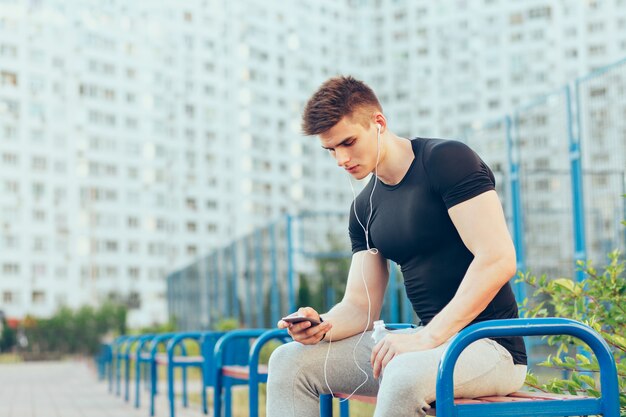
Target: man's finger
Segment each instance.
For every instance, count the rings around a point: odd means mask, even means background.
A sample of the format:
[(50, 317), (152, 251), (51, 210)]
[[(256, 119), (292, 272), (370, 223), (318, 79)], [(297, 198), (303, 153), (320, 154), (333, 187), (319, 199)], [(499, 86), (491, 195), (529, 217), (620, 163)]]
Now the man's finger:
[(396, 355), (392, 350), (389, 350), (383, 359), (381, 363), (381, 370), (380, 372), (382, 373), (387, 365)]
[(303, 322), (292, 324), (291, 327), (292, 331), (296, 333), (300, 333), (305, 331), (306, 330), (311, 327), (311, 323), (307, 321), (303, 321)]
[(377, 379), (381, 369), (381, 364), (383, 359), (387, 353), (389, 349), (387, 345), (383, 344), (377, 354), (372, 365), (374, 375)]
[(321, 338), (322, 335), (328, 331), (330, 327), (328, 324), (324, 323), (318, 326), (314, 326), (307, 329), (302, 332), (303, 336), (308, 339), (316, 339)]
[(370, 362), (372, 365), (373, 366), (375, 359), (382, 347), (384, 343), (384, 341), (381, 341), (377, 343), (372, 350), (371, 356), (370, 358)]

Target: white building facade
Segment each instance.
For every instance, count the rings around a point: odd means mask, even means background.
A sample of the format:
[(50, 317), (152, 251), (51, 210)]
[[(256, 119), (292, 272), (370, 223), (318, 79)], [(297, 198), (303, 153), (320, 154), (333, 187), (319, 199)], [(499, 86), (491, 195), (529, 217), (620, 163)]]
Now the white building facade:
[(303, 211), (347, 211), (352, 195), (345, 176), (314, 139), (300, 135), (300, 115), (306, 100), (320, 83), (332, 75), (350, 73), (366, 81), (378, 92), (393, 131), (404, 136), (456, 137), (480, 121), (497, 117), (534, 96), (626, 55), (626, 1), (555, 2), (541, 1), (356, 1), (276, 2), (201, 0), (183, 2), (57, 1), (0, 1), (0, 307), (9, 317), (48, 316), (61, 306), (96, 305), (110, 299), (128, 303), (132, 327), (166, 320), (164, 277), (168, 272), (283, 214)]

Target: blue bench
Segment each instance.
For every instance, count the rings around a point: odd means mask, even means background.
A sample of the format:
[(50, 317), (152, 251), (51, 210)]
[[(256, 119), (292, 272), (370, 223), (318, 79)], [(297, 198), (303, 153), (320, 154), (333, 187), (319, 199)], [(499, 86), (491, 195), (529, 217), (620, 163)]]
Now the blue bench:
[(97, 368), (98, 374), (98, 378), (100, 381), (104, 381), (107, 375), (111, 375), (112, 371), (112, 364), (113, 360), (112, 345), (104, 343), (102, 343), (99, 352), (94, 358)]
[(112, 345), (112, 358), (114, 362), (114, 371), (109, 376), (109, 391), (112, 392), (113, 390), (113, 381), (114, 377), (113, 374), (115, 374), (115, 395), (119, 396), (121, 387), (121, 371), (120, 366), (122, 361), (124, 360), (125, 350), (124, 348), (127, 341), (131, 336), (123, 335), (116, 338)]
[[(170, 366), (170, 361), (168, 360), (167, 345), (172, 339), (176, 337), (176, 333), (159, 334), (150, 341), (150, 354), (144, 360), (148, 360), (150, 372), (150, 416), (155, 416), (155, 398), (158, 393), (158, 365)], [(179, 363), (187, 362), (196, 366), (200, 367), (204, 360), (203, 356), (196, 356), (192, 357), (188, 356), (184, 345), (180, 345), (182, 350), (181, 355), (185, 359), (179, 359)], [(182, 384), (183, 390), (182, 394), (184, 407), (188, 405), (187, 392), (187, 370), (188, 366), (182, 366)], [(159, 353), (159, 345), (165, 345), (165, 353)]]
[[(615, 361), (607, 344), (599, 334), (589, 327), (577, 321), (561, 318), (533, 318), (529, 319), (513, 319), (488, 321), (471, 325), (454, 336), (444, 352), (439, 365), (436, 390), (436, 411), (438, 415), (448, 417), (489, 417), (504, 416), (511, 417), (536, 416), (560, 416), (601, 415), (608, 417), (619, 417), (619, 393)], [(488, 337), (527, 336), (539, 336), (541, 335), (569, 335), (581, 339), (592, 349), (598, 359), (600, 370), (601, 397), (597, 398), (539, 393), (519, 392), (500, 397), (486, 397), (474, 399), (454, 399), (453, 388), (453, 376), (454, 366), (461, 352), (474, 341)], [(332, 417), (332, 397), (324, 394), (321, 398), (322, 417)], [(352, 396), (354, 400), (375, 404), (376, 397)], [(345, 417), (349, 415), (349, 407), (343, 406), (340, 415)], [(346, 398), (347, 394), (338, 394), (338, 398)]]
[[(249, 417), (258, 417), (259, 395), (258, 397), (259, 383), (267, 383), (267, 365), (259, 365), (259, 357), (262, 347), (271, 340), (278, 340), (284, 343), (292, 340), (285, 329), (244, 329), (231, 331), (220, 339), (215, 347), (213, 363), (215, 375), (214, 406), (214, 417), (231, 417), (232, 413), (231, 386), (247, 384), (249, 388)], [(245, 351), (246, 355), (244, 363), (233, 364), (227, 360), (227, 353), (232, 350), (235, 345), (237, 351)], [(224, 410), (221, 409), (224, 402)], [(250, 345), (251, 340), (255, 341)]]
[[(204, 415), (208, 413), (206, 390), (210, 387), (214, 387), (213, 357), (214, 348), (219, 338), (224, 336), (225, 332), (208, 331), (204, 332), (189, 332), (177, 334), (171, 338), (167, 345), (167, 374), (168, 396), (170, 411), (170, 417), (175, 417), (174, 374), (175, 368), (179, 367), (183, 369), (183, 373), (189, 367), (195, 367), (199, 369), (201, 373), (202, 392), (201, 390), (202, 408)], [(200, 356), (186, 356), (184, 341), (193, 341), (198, 345)], [(188, 406), (186, 391), (185, 379), (183, 376), (183, 390), (184, 388), (183, 403), (184, 408)], [(174, 355), (177, 347), (180, 349), (182, 355)]]
[[(154, 340), (161, 335), (147, 335), (142, 337), (138, 340), (134, 358), (135, 360), (135, 408), (140, 408), (140, 388), (142, 375), (146, 389), (150, 389), (150, 373), (152, 357), (150, 351)], [(166, 337), (170, 336), (166, 333)]]

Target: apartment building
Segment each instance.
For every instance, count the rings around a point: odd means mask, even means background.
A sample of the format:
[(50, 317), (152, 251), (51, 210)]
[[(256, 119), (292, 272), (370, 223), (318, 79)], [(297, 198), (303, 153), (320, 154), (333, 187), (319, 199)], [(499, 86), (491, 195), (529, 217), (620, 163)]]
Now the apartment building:
[[(365, 80), (378, 92), (392, 129), (403, 136), (460, 137), (537, 96), (564, 85), (567, 81), (626, 55), (626, 1), (444, 1), (361, 0), (301, 2), (273, 2), (209, 0), (136, 2), (81, 0), (4, 0), (0, 2), (0, 307), (11, 317), (51, 315), (59, 306), (77, 307), (113, 299), (129, 305), (131, 326), (165, 321), (165, 274), (281, 215), (303, 211), (346, 211), (352, 196), (346, 177), (314, 139), (300, 135), (300, 114), (306, 99), (325, 78), (347, 72)], [(547, 106), (525, 125), (538, 143), (522, 156), (525, 169), (560, 170), (567, 161), (563, 139), (552, 134), (564, 116), (552, 114)], [(490, 141), (473, 143), (502, 179), (507, 166), (500, 134)], [(557, 214), (566, 199), (550, 197), (551, 181), (530, 182), (528, 192), (546, 195), (532, 204)], [(567, 217), (557, 228), (553, 217), (528, 229), (550, 226), (561, 240), (567, 239)]]

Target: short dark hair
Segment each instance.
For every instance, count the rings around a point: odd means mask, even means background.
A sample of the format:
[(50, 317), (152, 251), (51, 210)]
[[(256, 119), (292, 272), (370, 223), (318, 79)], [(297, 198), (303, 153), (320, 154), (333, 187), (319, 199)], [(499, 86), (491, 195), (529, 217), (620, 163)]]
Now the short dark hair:
[[(372, 89), (363, 82), (355, 79), (351, 76), (340, 76), (331, 78), (324, 82), (308, 101), (305, 107), (302, 118), (302, 130), (305, 135), (318, 135), (329, 130), (345, 116), (356, 116), (355, 111), (365, 108), (371, 108), (382, 112), (382, 107)], [(365, 125), (369, 118), (359, 120)]]

